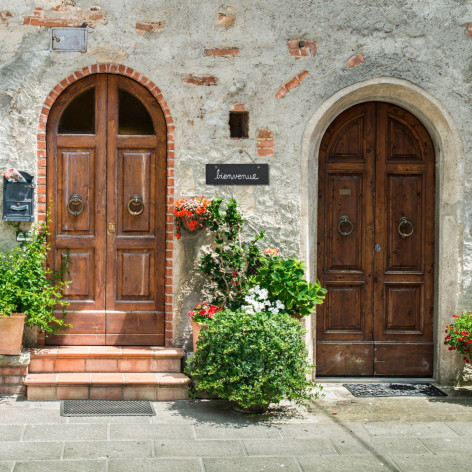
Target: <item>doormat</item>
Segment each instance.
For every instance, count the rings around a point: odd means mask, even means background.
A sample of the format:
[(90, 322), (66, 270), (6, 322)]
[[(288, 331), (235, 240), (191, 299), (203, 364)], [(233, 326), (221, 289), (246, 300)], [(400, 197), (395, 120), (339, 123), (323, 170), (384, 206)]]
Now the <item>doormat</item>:
[(155, 416), (156, 414), (152, 404), (148, 401), (116, 401), (94, 400), (65, 400), (61, 402), (60, 412), (61, 416), (70, 417), (110, 416)]
[(447, 396), (447, 394), (431, 384), (417, 383), (408, 384), (388, 383), (379, 383), (377, 384), (343, 384), (343, 386), (349, 390), (355, 397), (386, 397), (409, 396), (418, 397), (441, 396)]

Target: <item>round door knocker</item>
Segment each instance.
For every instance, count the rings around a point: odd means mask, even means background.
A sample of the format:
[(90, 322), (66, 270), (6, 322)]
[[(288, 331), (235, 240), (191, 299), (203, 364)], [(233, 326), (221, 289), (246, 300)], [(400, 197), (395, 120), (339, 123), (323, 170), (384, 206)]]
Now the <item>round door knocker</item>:
[(84, 204), (82, 199), (80, 195), (78, 194), (73, 194), (69, 199), (67, 206), (67, 208), (68, 212), (74, 216), (78, 216), (79, 215), (83, 212), (84, 208)]
[[(349, 217), (345, 215), (344, 215), (340, 217), (338, 224), (338, 232), (343, 236), (347, 236), (351, 234), (354, 228), (353, 224)], [(349, 227), (348, 231), (344, 231), (340, 228), (347, 225)]]
[(128, 205), (128, 209), (129, 213), (133, 216), (137, 216), (144, 212), (144, 205), (142, 197), (138, 194), (133, 194), (129, 201)]
[[(413, 224), (409, 218), (405, 217), (401, 217), (399, 223), (398, 228), (398, 232), (402, 238), (406, 238), (410, 236), (414, 233), (414, 228)], [(409, 230), (410, 228), (409, 232), (405, 232)]]

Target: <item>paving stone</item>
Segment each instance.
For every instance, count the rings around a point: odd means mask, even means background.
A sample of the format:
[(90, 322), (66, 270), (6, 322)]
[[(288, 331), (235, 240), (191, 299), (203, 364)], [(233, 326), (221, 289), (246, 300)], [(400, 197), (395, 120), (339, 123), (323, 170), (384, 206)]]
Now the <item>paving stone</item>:
[(62, 443), (56, 442), (40, 443), (6, 442), (0, 442), (0, 457), (3, 460), (38, 460), (59, 459), (60, 457), (62, 447)]
[(8, 462), (0, 461), (0, 472), (12, 472), (12, 467), (13, 469), (14, 462)]
[(202, 472), (202, 470), (199, 459), (172, 459), (168, 458), (164, 459), (157, 459), (137, 459), (129, 460), (111, 459), (109, 462), (108, 472), (190, 472)]
[(100, 424), (96, 425), (74, 424), (58, 424), (56, 425), (28, 425), (23, 436), (23, 441), (66, 441), (101, 440), (106, 440), (108, 426)]
[(334, 437), (330, 438), (336, 449), (341, 454), (370, 454), (389, 455), (393, 453), (427, 454), (429, 451), (416, 437), (407, 438), (400, 438), (396, 437), (392, 438), (376, 437), (365, 438), (357, 437), (344, 437), (342, 438)]
[(150, 441), (84, 441), (80, 442), (65, 442), (64, 459), (87, 459), (96, 458), (98, 459), (116, 457), (126, 457), (141, 458), (152, 457), (151, 446)]
[(445, 424), (450, 428), (459, 436), (472, 436), (472, 423), (468, 422), (463, 422), (458, 421), (456, 422), (449, 422)]
[(71, 461), (67, 460), (59, 461), (41, 461), (17, 462), (13, 472), (106, 472), (106, 460), (102, 460), (87, 460)]
[(217, 457), (240, 456), (246, 456), (241, 441), (235, 440), (154, 440), (156, 457)]
[[(421, 441), (429, 450), (435, 454), (447, 453), (452, 452), (462, 452), (469, 453), (472, 449), (472, 437), (459, 437), (455, 439), (447, 438), (442, 439), (440, 438), (422, 438)], [(399, 454), (403, 451), (398, 451)]]
[(400, 471), (392, 462), (381, 457), (366, 455), (345, 455), (341, 456), (298, 456), (297, 459), (303, 472), (311, 472), (315, 471), (320, 472), (391, 472)]
[(310, 454), (331, 455), (335, 455), (337, 453), (333, 446), (328, 440), (324, 439), (311, 440), (307, 439), (285, 439), (281, 440), (264, 439), (260, 440), (244, 440), (244, 445), (249, 456), (285, 456)]
[(213, 425), (199, 424), (195, 426), (196, 435), (198, 439), (248, 439), (252, 438), (257, 439), (271, 438), (276, 439), (281, 439), (281, 435), (279, 429), (273, 426), (259, 425)]
[(110, 433), (110, 439), (114, 439), (193, 439), (194, 437), (193, 426), (191, 425), (154, 424), (143, 424), (135, 428), (130, 428), (129, 425), (119, 424), (115, 424), (111, 426)]
[(175, 421), (177, 415), (180, 422), (184, 421), (190, 423), (201, 421), (219, 424), (223, 423), (234, 424), (249, 424), (255, 422), (251, 420), (250, 415), (239, 413), (233, 410), (229, 402), (224, 400), (195, 400), (191, 401), (159, 402), (153, 403), (157, 415), (152, 420), (153, 423), (158, 423)]
[(405, 436), (438, 437), (445, 437), (456, 438), (458, 435), (450, 428), (445, 424), (440, 422), (432, 423), (404, 423), (382, 422), (368, 423), (363, 426), (372, 436), (387, 436), (391, 437), (396, 436), (404, 437)]
[(95, 417), (68, 417), (68, 423), (81, 424), (81, 423), (92, 424), (132, 424), (149, 424), (152, 417), (142, 416), (131, 416), (127, 417), (121, 416), (97, 416)]
[(426, 455), (393, 455), (392, 459), (401, 471), (408, 472), (443, 471), (459, 471), (464, 472), (471, 469), (472, 452), (462, 454)]
[(364, 427), (362, 423), (344, 422), (335, 422), (331, 421), (330, 423), (296, 424), (287, 424), (278, 426), (283, 437), (288, 439), (309, 438), (325, 438), (331, 436), (350, 436), (354, 435), (357, 436), (368, 437), (369, 433)]
[(263, 471), (268, 472), (278, 471), (279, 470), (285, 472), (299, 472), (299, 469), (294, 458), (290, 457), (240, 457), (236, 458), (219, 459), (215, 458), (204, 458), (203, 460), (206, 472), (259, 472)]
[(0, 424), (27, 424), (50, 423), (66, 423), (66, 417), (61, 417), (59, 408), (56, 410), (27, 408), (0, 408)]
[(22, 431), (24, 427), (24, 425), (8, 425), (8, 427), (0, 427), (0, 441), (19, 441), (21, 436)]

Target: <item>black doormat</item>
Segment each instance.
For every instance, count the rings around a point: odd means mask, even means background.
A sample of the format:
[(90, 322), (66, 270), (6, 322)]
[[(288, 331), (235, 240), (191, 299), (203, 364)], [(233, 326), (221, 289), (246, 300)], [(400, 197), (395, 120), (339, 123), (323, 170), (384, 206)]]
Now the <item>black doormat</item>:
[(61, 416), (72, 417), (108, 416), (155, 416), (156, 414), (152, 404), (148, 401), (116, 401), (94, 400), (66, 400), (61, 402), (60, 412)]
[(431, 384), (417, 383), (400, 384), (398, 383), (380, 383), (376, 384), (343, 384), (355, 397), (386, 397), (409, 396), (418, 397), (441, 396), (446, 396), (448, 395)]

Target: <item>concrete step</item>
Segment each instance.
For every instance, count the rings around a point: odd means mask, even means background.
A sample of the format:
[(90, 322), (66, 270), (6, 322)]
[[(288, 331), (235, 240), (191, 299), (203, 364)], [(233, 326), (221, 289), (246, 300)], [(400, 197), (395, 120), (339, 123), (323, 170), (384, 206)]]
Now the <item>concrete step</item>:
[(100, 372), (104, 373), (121, 372), (158, 372), (163, 373), (168, 372), (181, 373), (181, 360), (185, 354), (184, 350), (180, 348), (169, 348), (149, 346), (64, 346), (31, 349), (31, 362), (29, 366), (29, 373), (43, 373), (80, 372), (85, 373)]
[(27, 400), (83, 400), (87, 399), (100, 400), (134, 400), (169, 401), (187, 399), (189, 378), (181, 373), (164, 373), (138, 372), (122, 373), (118, 372), (106, 373), (91, 373), (78, 372), (74, 373), (31, 373), (26, 376)]

